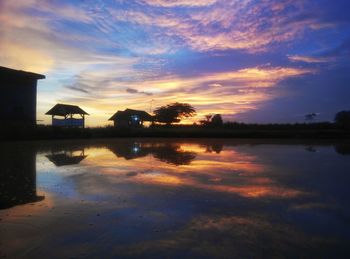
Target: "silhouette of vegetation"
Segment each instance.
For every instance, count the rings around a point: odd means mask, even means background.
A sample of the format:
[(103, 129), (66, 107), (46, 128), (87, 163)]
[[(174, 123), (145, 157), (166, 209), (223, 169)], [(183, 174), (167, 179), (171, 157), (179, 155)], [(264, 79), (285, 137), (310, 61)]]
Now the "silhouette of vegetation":
[(250, 124), (235, 122), (222, 122), (221, 115), (207, 115), (205, 120), (201, 121), (200, 125), (195, 124), (191, 125), (175, 124), (171, 124), (175, 121), (179, 121), (184, 117), (193, 116), (195, 112), (194, 108), (187, 104), (182, 104), (177, 103), (158, 108), (158, 120), (163, 122), (154, 124), (147, 128), (116, 128), (111, 126), (92, 128), (65, 128), (40, 125), (35, 128), (31, 127), (3, 127), (0, 124), (0, 140), (20, 140), (43, 139), (68, 139), (130, 137), (159, 137), (212, 138), (282, 138), (306, 139), (309, 138), (328, 139), (341, 139), (350, 138), (349, 112), (346, 111), (338, 113), (335, 119), (335, 123), (325, 122), (321, 122), (286, 124)]
[(223, 124), (223, 120), (220, 114), (217, 114), (213, 115), (205, 115), (205, 120), (201, 120), (200, 122), (202, 126), (213, 127), (222, 127), (224, 123)]
[(335, 120), (335, 123), (340, 127), (346, 129), (350, 129), (350, 111), (341, 111), (337, 113), (334, 120)]
[(181, 121), (181, 119), (194, 116), (196, 113), (195, 109), (189, 104), (185, 103), (180, 103), (176, 102), (176, 103), (171, 104), (157, 108), (154, 112), (156, 121), (162, 123), (167, 123), (165, 124), (170, 125), (173, 123), (177, 123)]
[(220, 114), (215, 114), (211, 119), (211, 124), (215, 127), (221, 127), (223, 124), (223, 120)]

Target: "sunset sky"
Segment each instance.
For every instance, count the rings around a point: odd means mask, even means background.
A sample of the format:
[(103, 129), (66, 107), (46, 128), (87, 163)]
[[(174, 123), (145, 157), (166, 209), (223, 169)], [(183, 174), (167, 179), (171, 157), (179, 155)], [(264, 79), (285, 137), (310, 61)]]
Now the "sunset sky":
[(273, 122), (303, 122), (305, 113), (319, 113), (317, 121), (332, 120), (336, 112), (350, 108), (350, 0), (144, 0), (0, 0), (0, 65), (44, 74), (47, 78), (38, 82), (38, 119), (48, 124), (51, 117), (43, 115), (56, 103), (76, 104), (91, 114), (87, 120), (87, 126), (102, 126), (108, 124), (107, 119), (118, 110), (128, 108), (149, 110), (176, 101), (190, 103), (197, 109), (197, 115), (192, 121), (201, 120), (205, 114), (221, 113), (225, 120), (262, 123)]

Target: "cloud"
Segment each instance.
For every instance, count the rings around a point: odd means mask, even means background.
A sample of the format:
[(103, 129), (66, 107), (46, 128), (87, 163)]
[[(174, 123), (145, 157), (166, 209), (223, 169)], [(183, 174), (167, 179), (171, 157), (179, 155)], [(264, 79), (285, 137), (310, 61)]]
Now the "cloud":
[(34, 71), (40, 73), (44, 73), (51, 70), (55, 64), (55, 61), (47, 52), (41, 51), (37, 49), (26, 47), (22, 45), (0, 39), (0, 49), (3, 51), (0, 51), (0, 56), (1, 64), (5, 66), (11, 67), (28, 71)]
[(322, 56), (325, 57), (332, 58), (330, 57), (345, 58), (343, 57), (348, 58), (350, 57), (350, 37), (342, 42), (337, 46), (322, 53)]
[[(147, 31), (155, 39), (165, 45), (171, 44), (175, 47), (180, 47), (184, 44), (197, 51), (205, 52), (206, 51), (234, 49), (245, 50), (251, 52), (256, 52), (267, 51), (269, 47), (283, 43), (292, 41), (300, 37), (309, 29), (316, 30), (328, 29), (330, 23), (334, 28), (337, 24), (337, 21), (323, 21), (317, 16), (308, 10), (317, 8), (312, 3), (305, 4), (303, 0), (278, 2), (271, 0), (258, 2), (250, 0), (240, 1), (196, 1), (197, 5), (204, 7), (181, 13), (173, 12), (160, 12), (152, 8), (129, 10), (111, 8), (110, 11), (116, 21), (124, 21), (143, 26), (150, 26)], [(191, 6), (195, 5), (193, 1), (177, 1), (145, 0), (148, 4), (159, 6), (173, 7), (186, 5)], [(161, 36), (158, 36), (159, 28), (163, 30)], [(210, 3), (210, 8), (203, 8)]]
[[(1, 4), (0, 51), (1, 65), (45, 74), (48, 78), (39, 82), (38, 118), (42, 119), (43, 111), (57, 101), (70, 101), (87, 107), (93, 115), (87, 125), (100, 125), (105, 123), (105, 119), (118, 108), (148, 109), (153, 98), (153, 107), (176, 101), (190, 102), (197, 108), (199, 116), (208, 113), (221, 113), (230, 118), (238, 113), (259, 109), (262, 103), (270, 102), (281, 94), (279, 84), (290, 78), (297, 78), (307, 74), (312, 74), (318, 69), (338, 60), (345, 63), (349, 53), (348, 32), (343, 28), (349, 20), (336, 1), (331, 6), (302, 0), (227, 1), (223, 0), (188, 1), (154, 0), (116, 1), (104, 3), (90, 0), (73, 5), (68, 1), (41, 1), (37, 0), (17, 1), (3, 0)], [(293, 53), (286, 60), (287, 53)]]
[(184, 7), (199, 7), (208, 6), (213, 4), (218, 1), (216, 0), (200, 0), (202, 1), (194, 0), (144, 0), (140, 1), (143, 2), (149, 5), (164, 7), (179, 7), (177, 6)]
[(302, 56), (297, 55), (291, 55), (287, 58), (293, 62), (297, 62), (314, 63), (327, 63), (333, 60), (331, 58), (321, 57)]
[(90, 93), (87, 89), (86, 91), (87, 86), (85, 85), (81, 85), (82, 84), (78, 85), (71, 85), (65, 87), (72, 90), (84, 93)]
[(130, 88), (127, 88), (126, 90), (127, 92), (132, 94), (137, 93), (138, 93), (138, 90)]
[(131, 88), (127, 88), (126, 91), (127, 92), (131, 94), (143, 94), (149, 96), (153, 94), (148, 92), (143, 91), (139, 91), (136, 89)]
[[(276, 97), (272, 90), (280, 82), (286, 79), (314, 72), (312, 69), (306, 69), (283, 67), (253, 67), (231, 71), (194, 75), (190, 77), (184, 77), (177, 75), (162, 76), (154, 78), (145, 79), (141, 81), (136, 79), (122, 82), (117, 78), (110, 77), (108, 73), (101, 71), (102, 74), (93, 76), (88, 72), (79, 77), (79, 87), (89, 91), (89, 98), (79, 99), (67, 96), (66, 100), (72, 102), (78, 102), (85, 106), (95, 109), (94, 113), (99, 115), (98, 120), (107, 121), (107, 117), (119, 109), (131, 108), (144, 110), (148, 110), (151, 103), (151, 98), (146, 98), (152, 94), (153, 104), (153, 108), (173, 102), (177, 101), (191, 103), (197, 110), (198, 116), (193, 120), (198, 120), (207, 113), (220, 113), (226, 118), (230, 118), (235, 114), (256, 109), (262, 103), (270, 100)], [(97, 78), (110, 78), (104, 83)], [(213, 84), (222, 86), (212, 87)], [(104, 88), (97, 87), (104, 84)], [(85, 85), (92, 85), (89, 88)], [(191, 118), (187, 123), (192, 122)]]

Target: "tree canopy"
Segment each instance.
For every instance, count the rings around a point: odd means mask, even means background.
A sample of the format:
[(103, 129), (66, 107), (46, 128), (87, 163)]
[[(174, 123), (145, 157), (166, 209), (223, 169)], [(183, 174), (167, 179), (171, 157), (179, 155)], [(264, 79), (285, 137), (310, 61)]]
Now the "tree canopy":
[(221, 115), (219, 114), (215, 114), (211, 119), (211, 124), (214, 126), (219, 127), (223, 125), (223, 120)]
[(163, 123), (169, 124), (179, 122), (184, 118), (187, 117), (191, 117), (195, 115), (196, 113), (195, 109), (190, 104), (184, 103), (180, 103), (176, 102), (176, 103), (169, 104), (165, 106), (162, 106), (154, 110), (156, 121)]
[(223, 125), (223, 120), (221, 115), (220, 114), (217, 114), (213, 115), (205, 115), (205, 120), (201, 120), (200, 123), (204, 126), (208, 126), (219, 127)]
[(350, 111), (341, 111), (337, 113), (334, 120), (335, 120), (335, 123), (341, 127), (346, 128), (350, 128)]

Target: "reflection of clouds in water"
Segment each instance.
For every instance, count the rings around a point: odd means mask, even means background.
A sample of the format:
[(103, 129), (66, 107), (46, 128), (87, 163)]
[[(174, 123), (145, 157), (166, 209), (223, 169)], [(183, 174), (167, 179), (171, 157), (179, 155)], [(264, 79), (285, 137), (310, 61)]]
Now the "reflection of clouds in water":
[(272, 222), (271, 219), (261, 216), (230, 216), (214, 215), (212, 216), (201, 216), (194, 218), (182, 228), (171, 232), (162, 238), (150, 241), (140, 242), (136, 244), (127, 246), (115, 246), (114, 252), (123, 256), (141, 256), (150, 255), (156, 252), (164, 255), (175, 254), (179, 252), (189, 257), (194, 256), (208, 258), (214, 257), (225, 258), (283, 258), (287, 255), (293, 255), (297, 250), (299, 254), (317, 253), (319, 256), (326, 255), (322, 252), (326, 251), (333, 242), (342, 242), (339, 240), (330, 240), (326, 237), (311, 237), (302, 231), (291, 227), (287, 224), (282, 224), (278, 222)]
[[(136, 141), (129, 140), (100, 144), (98, 148), (86, 147), (85, 152), (89, 157), (82, 161), (80, 165), (74, 168), (70, 167), (65, 170), (60, 170), (60, 174), (67, 176), (77, 175), (69, 178), (75, 184), (70, 188), (75, 188), (84, 195), (111, 192), (115, 189), (106, 190), (105, 186), (116, 185), (123, 185), (144, 184), (156, 186), (172, 186), (201, 189), (214, 192), (229, 193), (249, 198), (260, 198), (264, 197), (287, 198), (311, 195), (305, 188), (291, 182), (291, 175), (298, 175), (302, 170), (296, 164), (292, 165), (288, 162), (288, 166), (284, 166), (283, 161), (289, 157), (295, 156), (299, 149), (291, 147), (278, 146), (256, 146), (229, 144), (224, 141), (217, 140), (207, 143), (191, 141), (187, 143), (183, 141), (140, 140)], [(319, 155), (325, 155), (324, 148), (317, 147), (317, 150), (324, 150), (316, 156), (305, 155), (300, 161), (302, 166), (303, 160), (308, 161), (308, 156), (312, 159), (317, 159)], [(212, 152), (213, 146), (220, 147), (220, 153)], [(186, 157), (191, 157), (188, 161)]]
[[(223, 147), (218, 153), (212, 149), (213, 143), (207, 144), (200, 140), (187, 142), (171, 139), (168, 144), (160, 140), (148, 140), (136, 141), (138, 150), (133, 150), (135, 141), (106, 141), (98, 145), (84, 144), (87, 157), (78, 164), (57, 167), (45, 157), (48, 152), (41, 152), (37, 157), (38, 184), (40, 192), (44, 189), (46, 200), (32, 207), (26, 205), (11, 208), (21, 210), (13, 214), (13, 219), (19, 221), (14, 226), (8, 218), (4, 220), (9, 240), (1, 240), (9, 251), (29, 251), (28, 255), (35, 255), (38, 250), (28, 249), (33, 243), (40, 243), (44, 254), (46, 246), (55, 251), (58, 257), (80, 256), (83, 251), (97, 257), (103, 252), (108, 257), (123, 256), (166, 257), (170, 255), (193, 257), (282, 257), (287, 254), (298, 256), (297, 251), (309, 258), (326, 256), (339, 257), (350, 232), (346, 223), (349, 215), (348, 196), (349, 192), (347, 187), (349, 166), (345, 157), (335, 153), (332, 147), (316, 147), (319, 152), (307, 152), (299, 146), (273, 145), (237, 145), (222, 139)], [(195, 157), (188, 163), (176, 164), (178, 155), (171, 152), (195, 153)], [(170, 159), (157, 159), (157, 146), (162, 151), (170, 149)], [(108, 147), (113, 146), (116, 151), (126, 142), (123, 155), (118, 156)], [(144, 152), (142, 156), (129, 156), (128, 150), (138, 153)], [(27, 218), (23, 217), (27, 212), (34, 216)], [(31, 235), (34, 228), (38, 235)], [(49, 210), (50, 206), (55, 206), (56, 210)], [(20, 227), (25, 223), (31, 223), (26, 227)], [(87, 243), (95, 245), (87, 247)]]
[[(104, 196), (120, 195), (120, 189), (113, 187), (117, 185), (144, 184), (156, 186), (176, 186), (184, 188), (195, 188), (215, 192), (229, 193), (251, 198), (270, 197), (280, 198), (295, 197), (305, 193), (280, 184), (269, 172), (269, 166), (258, 160), (257, 156), (230, 146), (221, 149), (220, 154), (213, 152), (208, 152), (208, 148), (214, 144), (206, 145), (193, 143), (161, 142), (152, 141), (146, 142), (124, 141), (120, 143), (107, 144), (108, 148), (85, 149), (89, 157), (80, 163), (79, 172), (71, 175), (70, 180), (75, 183), (74, 188), (84, 195), (100, 195)], [(68, 176), (71, 169), (67, 170), (64, 175)], [(193, 161), (188, 163), (187, 156)], [(134, 151), (136, 145), (139, 150)], [(132, 190), (128, 189), (126, 194)]]

